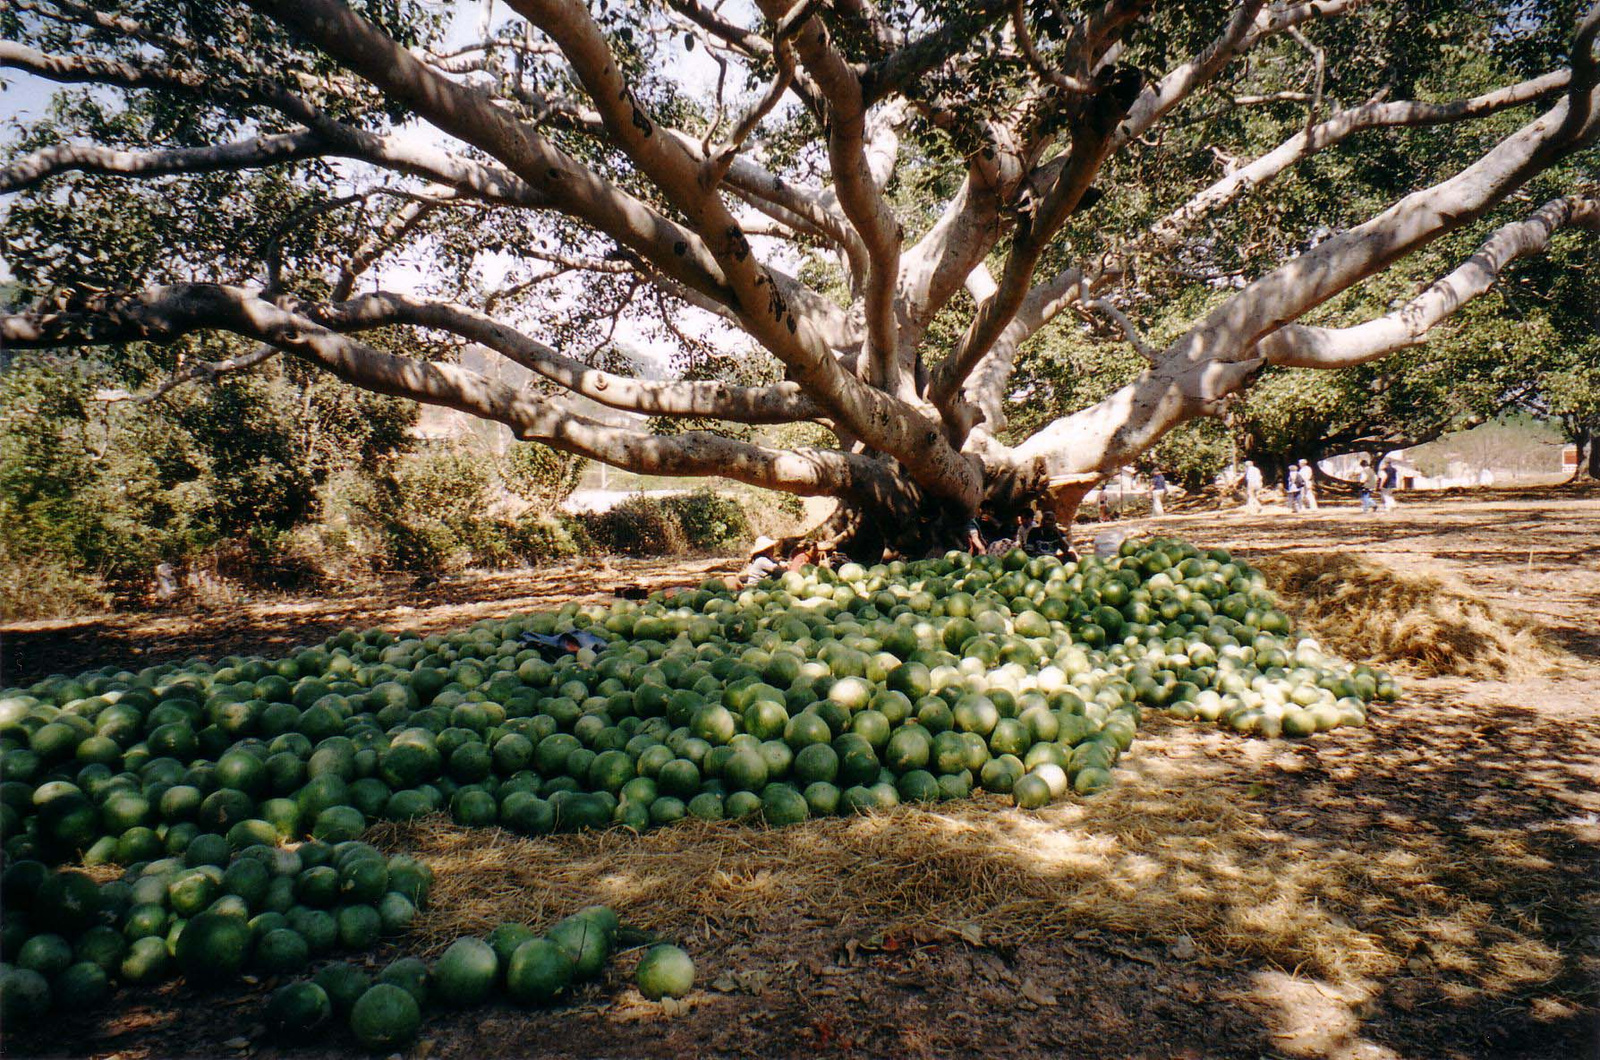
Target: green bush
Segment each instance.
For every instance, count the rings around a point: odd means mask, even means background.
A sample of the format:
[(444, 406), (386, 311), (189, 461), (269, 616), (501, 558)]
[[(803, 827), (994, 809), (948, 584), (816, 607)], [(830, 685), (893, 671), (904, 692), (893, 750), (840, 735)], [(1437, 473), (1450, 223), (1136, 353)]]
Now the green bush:
[(104, 610), (112, 601), (99, 579), (80, 570), (75, 570), (61, 556), (50, 554), (31, 554), (14, 550), (5, 540), (0, 539), (0, 621), (10, 621), (37, 617), (94, 612)]
[(129, 347), (97, 360), (64, 361), (43, 355), (20, 354), (0, 371), (0, 554), (7, 569), (0, 609), (10, 617), (39, 617), (82, 610), (98, 598), (139, 598), (150, 586), (155, 566), (164, 560), (180, 570), (214, 569), (242, 582), (290, 587), (315, 574), (315, 567), (285, 552), (281, 537), (316, 516), (318, 492), (331, 476), (347, 471), (365, 475), (403, 448), (414, 411), (391, 399), (352, 390), (322, 373), (283, 359), (251, 373), (183, 387), (152, 403), (103, 400), (113, 394), (145, 391), (167, 376), (176, 353), (210, 361), (237, 351), (215, 341), (185, 340), (171, 348)]
[(462, 564), (458, 540), (450, 528), (436, 521), (420, 521), (413, 523), (392, 519), (384, 527), (390, 569), (423, 575), (438, 575)]
[(519, 560), (530, 565), (577, 556), (592, 549), (593, 545), (581, 522), (566, 515), (529, 514), (515, 522), (506, 524), (506, 535), (511, 551)]
[(665, 504), (676, 518), (682, 531), (682, 535), (689, 549), (699, 551), (721, 552), (738, 547), (746, 542), (750, 535), (749, 521), (743, 507), (735, 500), (706, 487), (688, 493), (666, 498)]
[(374, 568), (434, 576), (481, 562), (487, 566), (505, 566), (513, 559), (489, 512), (493, 500), (491, 462), (482, 455), (463, 448), (417, 454), (395, 463), (389, 471), (373, 476), (348, 474), (335, 481), (324, 503), (328, 523), (353, 534)]
[(606, 512), (586, 514), (580, 518), (594, 546), (602, 550), (636, 556), (671, 555), (696, 551), (721, 552), (737, 547), (750, 537), (748, 516), (739, 502), (705, 487), (692, 492), (660, 498), (641, 496), (630, 497)]
[(376, 477), (344, 476), (334, 482), (323, 503), (327, 516), (319, 530), (329, 550), (364, 554), (373, 568), (432, 576), (471, 567), (502, 569), (572, 557), (592, 549), (593, 544), (579, 520), (557, 513), (531, 511), (513, 519), (494, 514), (497, 497), (492, 458), (478, 450), (463, 447), (414, 455), (398, 462), (390, 473)]
[(1219, 473), (1232, 462), (1235, 451), (1228, 427), (1219, 420), (1207, 418), (1185, 424), (1169, 433), (1151, 453), (1149, 463), (1152, 468), (1160, 467), (1170, 482), (1182, 485), (1188, 491), (1202, 490), (1211, 484)]
[(586, 514), (583, 518), (585, 527), (595, 545), (606, 551), (638, 556), (667, 555), (687, 551), (687, 542), (675, 512), (659, 499), (640, 495), (626, 499), (606, 512)]

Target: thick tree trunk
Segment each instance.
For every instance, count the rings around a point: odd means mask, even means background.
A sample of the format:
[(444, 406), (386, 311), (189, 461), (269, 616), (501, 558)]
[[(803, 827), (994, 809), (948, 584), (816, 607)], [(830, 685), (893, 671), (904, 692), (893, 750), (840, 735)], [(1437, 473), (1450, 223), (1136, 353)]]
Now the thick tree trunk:
[(1571, 477), (1567, 480), (1569, 484), (1581, 483), (1587, 481), (1600, 481), (1600, 443), (1600, 437), (1591, 425), (1583, 423), (1575, 423), (1569, 418), (1564, 418), (1566, 422), (1566, 429), (1576, 447), (1576, 459)]
[[(922, 494), (916, 506), (908, 511), (903, 503), (884, 504), (874, 498), (845, 499), (815, 528), (780, 542), (780, 550), (788, 555), (804, 544), (819, 543), (861, 563), (878, 563), (887, 555), (910, 559), (936, 556), (953, 549), (966, 550), (968, 519), (977, 518), (986, 544), (1001, 536), (1009, 537), (1019, 515), (1052, 512), (1068, 539), (1081, 503), (1099, 481), (1099, 475), (1078, 475), (1062, 480), (1021, 480), (1006, 470), (986, 480), (986, 501), (972, 517), (950, 503)], [(897, 501), (916, 494), (916, 487), (907, 479)]]

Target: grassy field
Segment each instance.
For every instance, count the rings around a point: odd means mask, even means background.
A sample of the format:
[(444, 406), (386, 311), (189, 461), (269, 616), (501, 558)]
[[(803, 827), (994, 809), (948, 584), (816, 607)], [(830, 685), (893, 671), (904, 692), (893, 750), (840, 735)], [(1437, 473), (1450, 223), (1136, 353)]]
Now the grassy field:
[[(1023, 814), (996, 798), (769, 830), (729, 824), (531, 840), (433, 822), (379, 828), (376, 842), (417, 852), (439, 872), (437, 898), (408, 947), (435, 946), (510, 918), (543, 924), (582, 903), (609, 902), (629, 921), (680, 939), (700, 964), (700, 983), (684, 1008), (670, 1013), (632, 990), (630, 954), (566, 1007), (545, 1013), (499, 1008), (432, 1017), (413, 1056), (843, 1056), (1310, 1057), (1344, 1060), (1600, 1056), (1596, 996), (1600, 959), (1600, 497), (1560, 491), (1448, 497), (1368, 518), (1341, 504), (1304, 516), (1200, 512), (1161, 519), (1159, 532), (1232, 549), (1266, 569), (1326, 644), (1407, 675), (1402, 700), (1375, 712), (1371, 725), (1298, 742), (1257, 740), (1152, 715), (1107, 793)], [(729, 562), (612, 562), (480, 577), (350, 599), (284, 600), (222, 613), (102, 616), (0, 628), (6, 684), (58, 670), (247, 650), (274, 652), (352, 624), (433, 631), (622, 588), (695, 582)], [(36, 1035), (6, 1037), (5, 1055), (279, 1055), (255, 1039), (264, 982), (208, 996), (174, 984), (152, 993), (121, 992), (111, 1006)], [(341, 1031), (293, 1056), (342, 1057), (355, 1047)]]

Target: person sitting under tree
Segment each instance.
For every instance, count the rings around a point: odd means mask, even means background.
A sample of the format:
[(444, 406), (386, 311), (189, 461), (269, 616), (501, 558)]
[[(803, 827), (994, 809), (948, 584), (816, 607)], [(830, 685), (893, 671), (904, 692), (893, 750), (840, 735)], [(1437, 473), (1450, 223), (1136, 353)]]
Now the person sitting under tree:
[(973, 517), (967, 520), (963, 532), (963, 539), (966, 550), (972, 555), (983, 555), (987, 551), (977, 518)]
[(1047, 510), (1043, 514), (1040, 524), (1032, 532), (1024, 545), (1025, 551), (1034, 556), (1052, 555), (1065, 561), (1072, 553), (1067, 538), (1058, 525), (1054, 512)]
[(987, 554), (991, 556), (1003, 556), (1014, 548), (1020, 547), (1030, 526), (1026, 515), (1018, 515), (1009, 530), (1003, 523), (996, 529), (996, 536), (988, 545)]
[(791, 555), (785, 565), (787, 570), (793, 572), (800, 571), (806, 564), (820, 565), (821, 552), (818, 545), (814, 542), (800, 544)]
[(784, 569), (775, 557), (778, 541), (765, 535), (760, 535), (752, 544), (747, 564), (738, 576), (729, 575), (724, 581), (731, 589), (752, 588), (765, 578)]

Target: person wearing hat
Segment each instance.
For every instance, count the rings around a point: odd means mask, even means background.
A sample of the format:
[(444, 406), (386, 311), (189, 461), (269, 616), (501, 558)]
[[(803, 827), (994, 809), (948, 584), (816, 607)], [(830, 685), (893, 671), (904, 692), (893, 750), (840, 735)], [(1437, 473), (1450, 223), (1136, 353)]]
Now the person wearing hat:
[(779, 541), (762, 534), (752, 544), (747, 564), (738, 577), (729, 579), (730, 588), (752, 588), (763, 579), (783, 569), (774, 556)]

